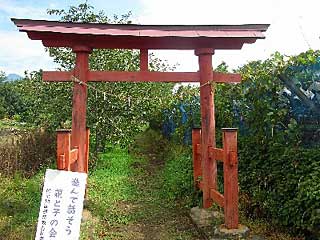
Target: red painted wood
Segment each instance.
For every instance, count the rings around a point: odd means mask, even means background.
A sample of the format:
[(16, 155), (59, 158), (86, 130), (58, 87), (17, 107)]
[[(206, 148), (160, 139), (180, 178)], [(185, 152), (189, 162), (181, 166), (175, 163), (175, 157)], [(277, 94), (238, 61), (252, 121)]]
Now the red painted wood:
[(71, 134), (70, 130), (58, 130), (57, 133), (57, 169), (62, 170), (70, 170), (69, 168), (70, 162), (69, 164), (70, 154), (70, 150)]
[(213, 189), (211, 189), (210, 192), (210, 196), (216, 204), (217, 203), (220, 207), (224, 207), (224, 196), (220, 193), (217, 191)]
[(64, 169), (66, 164), (65, 165), (64, 148), (64, 136), (60, 135), (62, 134), (57, 134), (57, 162), (56, 160), (57, 168), (58, 170), (62, 170)]
[[(196, 148), (197, 154), (201, 156), (201, 144), (200, 143), (196, 145)], [(201, 129), (200, 128), (200, 130), (201, 130)], [(201, 142), (201, 141), (200, 140), (200, 142)]]
[(191, 49), (204, 48), (227, 49), (240, 49), (244, 43), (253, 43), (257, 39), (264, 38), (264, 33), (270, 25), (208, 25), (204, 26), (198, 25), (143, 25), (121, 24), (115, 25), (109, 24), (71, 23), (52, 21), (39, 21), (33, 20), (11, 19), (18, 27), (20, 31), (27, 32), (30, 39), (37, 40), (42, 40), (45, 46), (56, 47), (71, 47), (85, 43), (94, 48), (145, 49)]
[[(108, 82), (199, 82), (199, 73), (195, 72), (132, 72), (110, 71), (90, 71), (88, 74), (88, 81), (95, 82), (99, 81)], [(44, 81), (53, 82), (57, 82), (71, 81), (72, 72), (54, 71), (44, 71), (42, 77)]]
[[(87, 94), (87, 85), (83, 84), (74, 83), (73, 93), (73, 97), (72, 122), (72, 133), (71, 144), (72, 148), (78, 148), (78, 159), (76, 163), (72, 165), (71, 170), (79, 172), (86, 172), (86, 116)], [(81, 51), (76, 51), (76, 63), (75, 67), (74, 72), (75, 77), (85, 83), (87, 82), (87, 74), (89, 69), (88, 60), (88, 56), (91, 49), (81, 48)]]
[(69, 33), (98, 34), (112, 35), (114, 31), (118, 31), (114, 34), (122, 34), (126, 36), (130, 35), (132, 33), (137, 36), (141, 36), (145, 30), (147, 36), (151, 37), (154, 30), (157, 34), (156, 36), (162, 35), (169, 36), (186, 36), (190, 30), (191, 34), (196, 36), (197, 33), (205, 32), (218, 31), (216, 34), (222, 34), (229, 31), (235, 32), (239, 31), (244, 32), (256, 31), (265, 32), (270, 24), (253, 24), (231, 25), (153, 25), (131, 24), (109, 24), (93, 23), (65, 22), (42, 20), (21, 19), (11, 18), (12, 21), (18, 26), (20, 30), (26, 30), (31, 27), (30, 31), (37, 31), (37, 28), (43, 28), (42, 30), (46, 32), (59, 32), (58, 28), (62, 28)]
[(209, 153), (210, 157), (214, 159), (216, 161), (222, 161), (223, 163), (224, 155), (224, 150), (219, 148), (217, 148), (209, 147)]
[(148, 71), (148, 49), (140, 49), (140, 71)]
[[(88, 81), (93, 82), (99, 81), (112, 82), (120, 82), (124, 81), (129, 82), (200, 82), (200, 74), (197, 72), (135, 72), (101, 71), (90, 71), (88, 74)], [(74, 72), (56, 71), (43, 71), (42, 76), (43, 80), (49, 82), (58, 82), (71, 81), (71, 78)], [(237, 83), (241, 82), (241, 75), (239, 74), (220, 73), (214, 72), (212, 81), (219, 83)]]
[(90, 130), (88, 127), (86, 130), (86, 145), (85, 150), (86, 150), (85, 154), (86, 158), (85, 168), (85, 172), (88, 173), (89, 156), (89, 152), (90, 138)]
[(44, 37), (45, 33), (27, 32), (30, 39), (37, 40), (42, 40), (43, 45), (46, 47), (71, 47), (82, 42), (86, 42), (90, 44), (90, 47), (100, 49), (139, 49), (143, 48), (150, 49), (162, 49), (193, 50), (199, 48), (231, 49), (241, 49), (244, 43), (250, 44), (255, 42), (257, 38), (250, 37), (244, 38), (209, 38), (203, 37), (193, 38), (179, 37), (181, 38), (174, 37), (156, 38), (143, 37), (107, 36), (80, 36), (76, 35), (66, 36), (65, 34), (49, 33)]
[(73, 72), (65, 71), (43, 71), (42, 73), (42, 77), (43, 81), (51, 82), (55, 82), (57, 81), (61, 82), (66, 81), (71, 81), (71, 77), (73, 74)]
[(61, 154), (63, 155), (58, 155), (57, 158), (57, 169), (60, 170), (65, 170), (67, 168), (66, 163), (66, 159), (65, 154)]
[(201, 180), (200, 178), (202, 174), (201, 165), (201, 155), (197, 152), (199, 152), (198, 149), (200, 147), (201, 137), (201, 129), (199, 128), (195, 128), (193, 129), (192, 130), (192, 143), (193, 161), (193, 166), (194, 182), (194, 186), (198, 186), (199, 181)]
[(201, 157), (202, 161), (203, 193), (203, 207), (208, 208), (212, 205), (212, 201), (210, 197), (210, 189), (217, 189), (217, 168), (216, 163), (209, 155), (209, 146), (215, 147), (215, 130), (214, 107), (213, 97), (214, 95), (214, 90), (210, 84), (205, 84), (213, 79), (212, 60), (213, 49), (199, 49), (195, 51), (195, 54), (199, 56), (199, 65), (200, 81), (200, 85), (204, 85), (200, 89), (201, 122)]
[(223, 129), (223, 147), (225, 152), (224, 157), (224, 198), (225, 202), (224, 203), (225, 207), (224, 210), (225, 220), (225, 224), (228, 229), (234, 229), (238, 228), (239, 221), (238, 204), (238, 170), (237, 147), (237, 129)]
[(71, 165), (72, 164), (78, 160), (78, 156), (79, 152), (78, 149), (72, 149), (70, 152), (69, 164)]
[(219, 83), (240, 83), (241, 81), (241, 75), (239, 74), (229, 73), (225, 73), (213, 72), (213, 81)]
[(203, 190), (203, 182), (201, 181), (199, 182), (198, 183), (198, 188), (201, 190)]
[[(193, 29), (181, 29), (177, 30), (179, 27), (176, 26), (177, 29), (172, 29), (173, 26), (157, 26), (163, 29), (152, 29), (152, 27), (148, 29), (134, 28), (136, 29), (119, 29), (124, 25), (117, 25), (118, 29), (116, 28), (103, 28), (109, 26), (106, 24), (99, 29), (99, 28), (94, 27), (90, 24), (84, 27), (77, 27), (72, 24), (69, 26), (57, 26), (57, 25), (50, 27), (46, 25), (30, 26), (24, 26), (20, 27), (21, 31), (31, 32), (46, 33), (50, 32), (53, 33), (67, 34), (69, 35), (74, 34), (80, 37), (84, 35), (113, 36), (139, 37), (158, 38), (174, 37), (181, 38), (196, 38), (200, 37), (215, 38), (260, 38), (264, 38), (264, 34), (260, 31), (248, 29), (228, 29), (225, 27), (220, 26), (220, 29), (213, 29), (218, 27), (216, 26), (207, 26), (207, 29), (203, 29), (203, 26), (198, 25), (193, 27)], [(145, 27), (147, 26), (140, 25), (140, 26)], [(239, 24), (236, 28), (241, 26)], [(184, 27), (188, 27), (187, 25)]]
[(94, 81), (119, 82), (124, 82), (122, 81), (129, 82), (197, 82), (199, 79), (199, 73), (195, 72), (152, 72), (148, 71), (136, 72), (121, 72), (113, 71), (109, 72), (105, 71), (89, 71), (89, 81), (96, 82)]

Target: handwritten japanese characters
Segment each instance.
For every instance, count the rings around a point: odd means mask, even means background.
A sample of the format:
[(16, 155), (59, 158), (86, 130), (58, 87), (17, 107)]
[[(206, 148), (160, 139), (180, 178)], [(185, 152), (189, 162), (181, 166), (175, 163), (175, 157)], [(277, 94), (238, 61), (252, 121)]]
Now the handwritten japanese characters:
[(85, 173), (81, 173), (47, 169), (45, 179), (42, 195), (42, 198), (37, 227), (36, 240), (57, 240), (62, 239), (75, 240), (79, 239), (81, 218), (82, 214), (85, 189), (87, 175)]

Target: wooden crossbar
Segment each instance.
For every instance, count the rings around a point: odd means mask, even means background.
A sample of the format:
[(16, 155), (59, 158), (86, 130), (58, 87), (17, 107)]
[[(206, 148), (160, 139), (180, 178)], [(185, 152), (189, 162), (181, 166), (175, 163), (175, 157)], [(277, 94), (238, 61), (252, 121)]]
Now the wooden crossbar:
[[(151, 72), (147, 71), (135, 72), (109, 71), (88, 71), (88, 81), (91, 82), (199, 82), (200, 80), (199, 72)], [(43, 71), (42, 76), (43, 80), (49, 82), (63, 82), (72, 81), (73, 72), (61, 71)], [(240, 74), (222, 73), (214, 72), (212, 81), (219, 83), (237, 83), (241, 82), (241, 78)]]
[(221, 161), (223, 162), (224, 158), (224, 150), (219, 148), (209, 147), (209, 154), (212, 159), (216, 160)]
[(70, 152), (70, 155), (69, 164), (71, 164), (77, 161), (78, 157), (78, 149), (74, 148), (76, 149), (72, 149)]
[(210, 189), (210, 196), (214, 201), (215, 202), (221, 207), (224, 207), (224, 196), (220, 193), (217, 191), (213, 189)]

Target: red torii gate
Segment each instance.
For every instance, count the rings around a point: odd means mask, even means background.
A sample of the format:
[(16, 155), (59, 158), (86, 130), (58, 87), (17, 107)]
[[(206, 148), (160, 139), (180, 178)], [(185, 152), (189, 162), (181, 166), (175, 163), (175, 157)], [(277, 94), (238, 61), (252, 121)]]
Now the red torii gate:
[[(224, 149), (217, 149), (215, 141), (214, 92), (211, 82), (226, 83), (236, 83), (241, 81), (240, 75), (219, 73), (212, 71), (212, 56), (215, 49), (241, 49), (244, 43), (253, 43), (258, 39), (264, 39), (263, 33), (270, 26), (265, 24), (251, 25), (149, 25), (115, 24), (75, 23), (39, 20), (19, 19), (12, 19), (19, 31), (26, 32), (31, 40), (41, 40), (45, 47), (70, 47), (76, 55), (75, 69), (69, 72), (61, 71), (43, 71), (43, 81), (74, 81), (72, 119), (72, 131), (58, 133), (57, 165), (61, 169), (83, 172), (88, 172), (88, 141), (89, 133), (86, 127), (87, 82), (101, 81), (110, 82), (122, 81), (131, 82), (200, 82), (201, 131), (193, 131), (193, 152), (195, 182), (203, 192), (203, 207), (208, 209), (212, 204), (212, 199), (225, 209), (225, 222), (227, 228), (238, 228), (238, 188), (236, 131), (224, 130)], [(114, 49), (140, 49), (140, 71), (136, 72), (102, 71), (89, 71), (88, 57), (93, 48)], [(149, 49), (155, 50), (162, 49), (194, 50), (199, 60), (199, 72), (148, 72), (148, 53)], [(217, 160), (221, 160), (225, 163), (225, 197), (217, 191)], [(201, 183), (197, 184), (198, 177), (202, 177)]]

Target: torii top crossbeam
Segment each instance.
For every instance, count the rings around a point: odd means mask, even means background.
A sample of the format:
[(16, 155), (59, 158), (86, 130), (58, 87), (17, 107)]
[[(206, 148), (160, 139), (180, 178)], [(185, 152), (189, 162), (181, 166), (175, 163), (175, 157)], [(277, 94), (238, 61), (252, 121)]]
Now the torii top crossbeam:
[(131, 49), (190, 49), (192, 50), (202, 48), (225, 49), (240, 49), (244, 43), (253, 43), (260, 38), (264, 38), (263, 32), (270, 26), (265, 24), (253, 25), (146, 25), (124, 24), (107, 24), (85, 23), (77, 23), (37, 20), (18, 19), (11, 19), (18, 27), (20, 31), (27, 32), (30, 39), (37, 40), (42, 40), (44, 46), (49, 47), (73, 47), (74, 45), (85, 44), (92, 48), (108, 48)]

